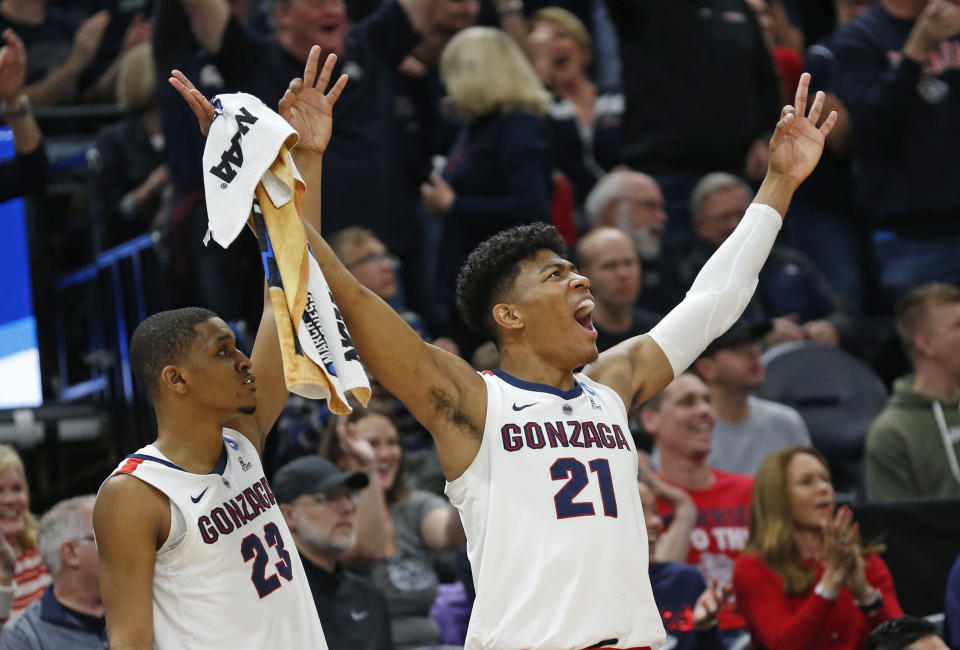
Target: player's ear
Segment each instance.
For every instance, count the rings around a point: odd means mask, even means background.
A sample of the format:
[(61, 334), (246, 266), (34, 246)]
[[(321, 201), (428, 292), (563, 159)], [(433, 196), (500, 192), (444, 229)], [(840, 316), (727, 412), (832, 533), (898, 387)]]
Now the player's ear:
[(505, 329), (521, 329), (524, 325), (522, 316), (516, 306), (509, 303), (497, 303), (492, 309), (492, 317), (496, 325)]
[(161, 387), (179, 394), (185, 394), (188, 389), (186, 381), (181, 371), (181, 369), (174, 365), (167, 365), (161, 371), (160, 378), (160, 382)]

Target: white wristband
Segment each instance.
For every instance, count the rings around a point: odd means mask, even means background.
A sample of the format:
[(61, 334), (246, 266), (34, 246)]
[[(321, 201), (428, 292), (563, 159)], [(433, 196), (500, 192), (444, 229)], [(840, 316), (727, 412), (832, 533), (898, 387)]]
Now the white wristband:
[(7, 619), (11, 612), (14, 599), (15, 587), (13, 584), (6, 586), (0, 585), (0, 619)]
[(826, 600), (832, 601), (836, 601), (838, 594), (830, 591), (824, 586), (822, 582), (818, 582), (814, 589), (814, 593), (822, 598)]
[(782, 224), (782, 216), (770, 206), (755, 203), (750, 205), (736, 229), (709, 259), (700, 271), (683, 301), (663, 318), (649, 333), (670, 362), (676, 377), (689, 367), (710, 343), (728, 329), (742, 314), (754, 292), (758, 282), (758, 274), (770, 251)]

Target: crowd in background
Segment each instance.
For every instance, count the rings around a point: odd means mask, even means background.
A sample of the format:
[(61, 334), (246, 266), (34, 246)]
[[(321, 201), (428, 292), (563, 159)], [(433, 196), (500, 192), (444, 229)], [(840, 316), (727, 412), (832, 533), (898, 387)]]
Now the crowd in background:
[[(651, 544), (651, 580), (669, 634), (680, 648), (742, 647), (748, 634), (755, 648), (858, 648), (903, 648), (940, 631), (904, 615), (879, 541), (863, 539), (833, 490), (859, 501), (960, 496), (960, 122), (960, 4), (954, 0), (349, 0), (0, 0), (0, 116), (13, 132), (16, 157), (0, 164), (0, 199), (33, 194), (38, 237), (65, 252), (49, 260), (62, 273), (142, 233), (154, 233), (158, 253), (153, 300), (158, 309), (202, 304), (223, 316), (240, 335), (259, 318), (261, 269), (253, 238), (247, 235), (227, 250), (204, 245), (203, 140), (191, 110), (165, 81), (173, 68), (184, 72), (206, 96), (246, 91), (274, 107), (316, 43), (339, 56), (334, 74), (351, 78), (336, 107), (322, 183), (322, 232), (345, 265), (364, 285), (394, 307), (423, 338), (461, 355), (479, 370), (497, 367), (496, 348), (460, 323), (453, 303), (457, 272), (472, 248), (499, 230), (535, 220), (555, 224), (592, 286), (599, 351), (647, 331), (681, 299), (703, 265), (737, 226), (766, 170), (770, 132), (804, 70), (840, 116), (818, 168), (798, 192), (743, 317), (666, 390), (629, 415), (641, 455), (639, 482)], [(273, 486), (298, 545), (331, 648), (429, 648), (462, 643), (474, 591), (458, 515), (442, 495), (444, 478), (429, 435), (373, 378), (373, 403), (347, 417), (333, 417), (322, 404), (292, 396), (268, 447)], [(41, 647), (45, 634), (64, 647), (100, 647), (103, 626), (86, 496), (57, 505), (38, 524), (30, 514), (23, 466), (0, 455), (0, 612), (11, 619), (0, 636), (0, 649)], [(888, 402), (852, 427), (854, 454), (836, 452), (840, 428), (825, 430), (795, 393), (796, 384), (829, 386), (835, 373), (846, 395), (893, 387)], [(93, 132), (84, 118), (37, 122), (45, 107), (116, 104), (123, 117)], [(777, 364), (797, 353), (824, 354), (843, 371), (783, 378)], [(946, 639), (960, 649), (960, 563), (946, 593)], [(89, 140), (80, 170), (67, 170), (56, 145), (74, 137)], [(69, 172), (83, 181), (67, 200), (52, 201), (44, 191)]]

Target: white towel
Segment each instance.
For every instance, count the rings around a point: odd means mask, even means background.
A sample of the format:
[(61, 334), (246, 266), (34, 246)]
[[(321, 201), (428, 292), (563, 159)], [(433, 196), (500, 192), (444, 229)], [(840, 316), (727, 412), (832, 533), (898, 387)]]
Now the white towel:
[(213, 193), (207, 192), (210, 237), (225, 247), (237, 237), (252, 212), (277, 323), (287, 389), (306, 398), (327, 399), (332, 413), (350, 413), (347, 395), (348, 390), (364, 405), (371, 395), (367, 377), (321, 270), (308, 246), (300, 214), (305, 187), (287, 147), (296, 142), (297, 135), (285, 121), (255, 98), (242, 94), (217, 96), (219, 114), (211, 127), (204, 153), (204, 164), (207, 170), (205, 185), (209, 188), (213, 177), (223, 180)]

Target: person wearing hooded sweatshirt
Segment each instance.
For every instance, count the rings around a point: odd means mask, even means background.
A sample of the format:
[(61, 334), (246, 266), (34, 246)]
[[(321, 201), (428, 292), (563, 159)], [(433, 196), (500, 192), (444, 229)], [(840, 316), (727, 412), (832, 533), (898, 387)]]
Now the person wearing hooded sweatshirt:
[(960, 288), (948, 284), (934, 283), (919, 287), (909, 292), (897, 305), (896, 322), (898, 333), (914, 365), (915, 375), (899, 378), (894, 384), (894, 391), (887, 405), (871, 425), (866, 444), (866, 474), (868, 491), (875, 501), (922, 497), (960, 496), (960, 332)]

